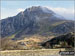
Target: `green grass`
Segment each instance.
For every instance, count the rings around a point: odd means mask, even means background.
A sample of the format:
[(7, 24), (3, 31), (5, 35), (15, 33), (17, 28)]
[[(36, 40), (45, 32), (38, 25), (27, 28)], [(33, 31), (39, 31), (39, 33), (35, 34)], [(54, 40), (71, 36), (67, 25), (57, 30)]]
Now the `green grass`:
[(11, 38), (11, 39), (15, 37), (15, 34), (12, 35), (7, 37), (10, 38)]
[(56, 26), (64, 23), (67, 21), (59, 21), (61, 22), (57, 22), (53, 24), (52, 25), (52, 26)]

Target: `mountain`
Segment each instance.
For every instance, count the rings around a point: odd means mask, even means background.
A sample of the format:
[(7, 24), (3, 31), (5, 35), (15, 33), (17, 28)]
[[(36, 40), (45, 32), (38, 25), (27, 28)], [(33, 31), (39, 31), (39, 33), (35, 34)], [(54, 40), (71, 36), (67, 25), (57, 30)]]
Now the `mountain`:
[(68, 33), (73, 31), (74, 27), (74, 21), (70, 20), (67, 20), (63, 17), (55, 13), (51, 10), (45, 7), (39, 6), (33, 6), (31, 7), (26, 9), (25, 11), (21, 12), (15, 16), (11, 17), (9, 17), (5, 19), (0, 20), (1, 24), (1, 28), (0, 33), (2, 38), (12, 36), (14, 36), (14, 39), (19, 39), (20, 38), (21, 40), (22, 37), (34, 35), (40, 35), (44, 36), (53, 35), (58, 35)]

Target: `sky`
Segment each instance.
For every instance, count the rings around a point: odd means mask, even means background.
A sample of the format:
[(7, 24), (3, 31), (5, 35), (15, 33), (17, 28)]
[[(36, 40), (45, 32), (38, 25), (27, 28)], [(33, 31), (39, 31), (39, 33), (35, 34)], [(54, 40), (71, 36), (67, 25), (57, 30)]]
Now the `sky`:
[(74, 9), (74, 1), (72, 0), (68, 1), (70, 0), (62, 0), (60, 1), (56, 0), (58, 1), (46, 0), (40, 0), (42, 1), (36, 0), (37, 1), (33, 0), (25, 1), (24, 0), (20, 1), (22, 0), (19, 1), (15, 0), (17, 1), (12, 0), (14, 1), (8, 1), (10, 0), (7, 1), (3, 0), (5, 1), (1, 1), (1, 19), (8, 18), (6, 17), (11, 17), (16, 15), (20, 12), (25, 10), (26, 8), (34, 6), (41, 6), (46, 7), (58, 14), (66, 18), (66, 19), (70, 19), (71, 20), (72, 19), (73, 21), (74, 17), (74, 12), (75, 14)]

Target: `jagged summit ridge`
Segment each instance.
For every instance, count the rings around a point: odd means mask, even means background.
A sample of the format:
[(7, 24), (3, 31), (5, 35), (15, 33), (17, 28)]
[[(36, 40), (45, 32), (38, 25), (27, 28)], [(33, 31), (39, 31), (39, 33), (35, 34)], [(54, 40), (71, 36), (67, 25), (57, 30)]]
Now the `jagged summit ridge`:
[(28, 11), (39, 11), (37, 10), (45, 12), (46, 13), (53, 13), (53, 11), (52, 11), (46, 7), (38, 6), (32, 6), (32, 7), (25, 9)]

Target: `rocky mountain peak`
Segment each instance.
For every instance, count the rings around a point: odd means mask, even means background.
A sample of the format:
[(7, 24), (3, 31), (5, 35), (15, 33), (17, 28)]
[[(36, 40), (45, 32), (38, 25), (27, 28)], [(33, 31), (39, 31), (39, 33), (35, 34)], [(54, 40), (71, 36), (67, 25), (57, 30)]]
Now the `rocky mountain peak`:
[[(64, 35), (65, 31), (66, 33), (71, 31), (70, 30), (72, 31), (73, 29), (73, 23), (70, 23), (73, 21), (69, 21), (69, 22), (64, 20), (62, 16), (58, 15), (51, 10), (48, 9), (48, 8), (40, 6), (33, 6), (29, 8), (28, 8), (23, 12), (21, 12), (15, 16), (4, 19), (6, 20), (1, 20), (1, 33), (0, 33), (2, 37), (10, 36), (15, 34), (15, 37), (18, 36), (18, 38), (23, 36), (37, 34), (43, 35), (47, 34), (45, 35), (49, 34), (47, 32), (51, 33), (55, 33), (54, 34), (58, 32), (59, 35), (59, 33), (62, 34), (63, 33)], [(68, 24), (65, 24), (66, 23)]]

